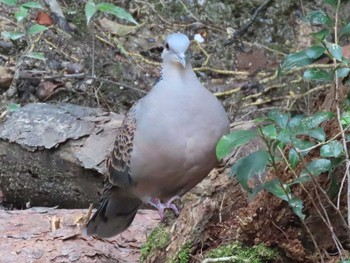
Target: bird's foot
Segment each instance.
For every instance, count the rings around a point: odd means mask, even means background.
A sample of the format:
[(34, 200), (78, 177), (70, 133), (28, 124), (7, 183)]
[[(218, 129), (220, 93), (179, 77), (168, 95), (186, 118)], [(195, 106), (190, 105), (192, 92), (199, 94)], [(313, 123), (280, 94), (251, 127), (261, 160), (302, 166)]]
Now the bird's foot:
[(178, 199), (180, 199), (180, 197), (179, 196), (175, 196), (171, 198), (167, 201), (168, 202), (163, 203), (157, 198), (151, 198), (151, 199), (148, 203), (158, 209), (161, 221), (163, 221), (164, 217), (164, 210), (167, 209), (172, 209), (176, 215), (177, 216), (179, 215), (179, 211), (175, 204), (171, 203)]

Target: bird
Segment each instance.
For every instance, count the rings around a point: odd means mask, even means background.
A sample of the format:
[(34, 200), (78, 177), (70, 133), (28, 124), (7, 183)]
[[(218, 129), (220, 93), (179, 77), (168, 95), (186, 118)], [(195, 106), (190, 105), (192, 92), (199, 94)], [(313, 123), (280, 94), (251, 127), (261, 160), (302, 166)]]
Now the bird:
[(138, 210), (143, 203), (150, 204), (158, 209), (160, 218), (163, 219), (165, 209), (172, 209), (178, 215), (179, 211), (172, 202), (182, 196), (205, 178), (218, 164), (215, 152), (216, 146), (221, 137), (229, 132), (229, 121), (228, 116), (221, 102), (209, 91), (203, 86), (193, 70), (189, 58), (188, 50), (190, 46), (190, 40), (184, 33), (170, 33), (166, 38), (162, 55), (162, 64), (160, 78), (150, 91), (130, 108), (117, 132), (116, 138), (110, 154), (106, 160), (106, 175), (103, 192), (100, 197), (100, 206), (88, 222), (84, 233), (102, 238), (107, 238), (120, 234), (130, 226)]

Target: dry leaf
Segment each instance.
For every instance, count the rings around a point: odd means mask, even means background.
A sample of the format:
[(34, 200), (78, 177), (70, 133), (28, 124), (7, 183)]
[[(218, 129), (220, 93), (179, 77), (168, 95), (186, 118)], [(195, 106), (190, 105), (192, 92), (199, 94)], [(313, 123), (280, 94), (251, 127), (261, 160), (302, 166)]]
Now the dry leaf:
[(137, 26), (129, 26), (120, 24), (114, 21), (109, 20), (105, 18), (98, 19), (98, 20), (103, 29), (110, 33), (115, 34), (119, 36), (124, 36), (129, 34), (133, 32), (137, 29)]
[(0, 67), (0, 88), (4, 88), (5, 89), (9, 88), (10, 85), (13, 79), (13, 74), (9, 73), (5, 67), (1, 66)]
[(41, 25), (48, 26), (52, 25), (52, 20), (50, 16), (46, 13), (42, 11), (39, 11), (37, 14), (37, 15), (35, 19), (37, 23)]
[(64, 84), (60, 83), (56, 83), (49, 81), (44, 81), (46, 82), (41, 82), (37, 88), (35, 94), (37, 98), (41, 101), (43, 101), (47, 99), (57, 88), (62, 86)]

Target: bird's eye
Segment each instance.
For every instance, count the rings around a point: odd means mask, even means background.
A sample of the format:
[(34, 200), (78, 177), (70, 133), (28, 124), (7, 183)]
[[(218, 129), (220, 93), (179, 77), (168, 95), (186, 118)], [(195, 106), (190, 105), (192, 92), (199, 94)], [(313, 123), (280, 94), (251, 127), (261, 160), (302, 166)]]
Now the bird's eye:
[(166, 42), (165, 47), (168, 51), (169, 49), (169, 44), (167, 43)]

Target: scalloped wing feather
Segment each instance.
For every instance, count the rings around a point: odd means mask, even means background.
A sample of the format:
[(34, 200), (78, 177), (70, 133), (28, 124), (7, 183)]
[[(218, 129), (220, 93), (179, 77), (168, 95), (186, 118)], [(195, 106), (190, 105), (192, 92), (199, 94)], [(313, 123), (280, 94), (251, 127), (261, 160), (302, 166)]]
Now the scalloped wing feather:
[(118, 130), (116, 138), (113, 149), (106, 161), (106, 166), (108, 181), (113, 185), (118, 186), (122, 188), (128, 187), (134, 183), (132, 178), (129, 172), (129, 168), (131, 159), (131, 155), (133, 148), (133, 143), (134, 135), (136, 127), (135, 110), (135, 104), (129, 111), (126, 116), (121, 126)]

